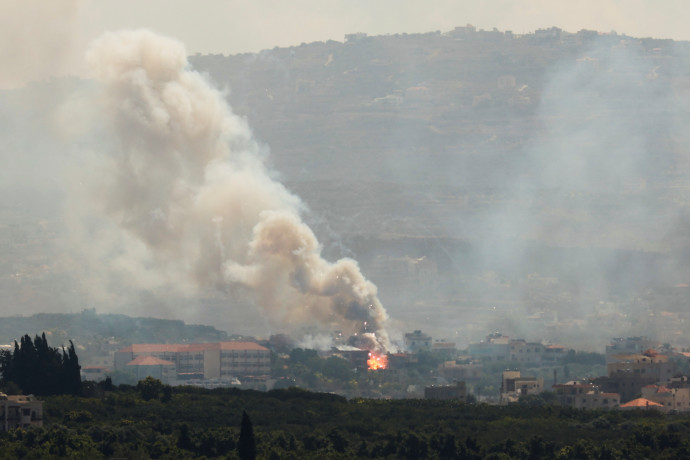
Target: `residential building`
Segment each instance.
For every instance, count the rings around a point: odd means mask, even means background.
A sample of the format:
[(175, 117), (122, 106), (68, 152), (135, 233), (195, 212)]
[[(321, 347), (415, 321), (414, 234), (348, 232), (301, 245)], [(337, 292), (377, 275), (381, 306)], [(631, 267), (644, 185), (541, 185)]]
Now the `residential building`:
[(544, 385), (543, 378), (521, 376), (521, 372), (516, 370), (512, 371), (503, 371), (500, 398), (500, 404), (506, 404), (517, 401), (521, 396), (536, 395), (544, 391)]
[(644, 351), (657, 348), (660, 344), (658, 342), (650, 340), (645, 336), (639, 336), (637, 337), (632, 337), (622, 338), (624, 337), (613, 338), (610, 344), (606, 346), (605, 352), (606, 360), (606, 364), (612, 363), (617, 361), (616, 355), (625, 355), (642, 354)]
[(431, 351), (435, 354), (440, 356), (446, 359), (453, 359), (457, 354), (457, 350), (455, 342), (450, 342), (437, 340), (433, 342)]
[(666, 385), (647, 385), (641, 389), (641, 397), (662, 405), (665, 412), (675, 411), (682, 412), (690, 411), (690, 387), (678, 387), (674, 388)]
[(485, 340), (478, 343), (472, 343), (469, 347), (469, 354), (475, 359), (479, 359), (483, 361), (508, 361), (538, 365), (543, 364), (557, 364), (567, 353), (568, 349), (564, 347), (556, 345), (546, 345), (539, 342), (528, 342), (522, 339), (512, 339), (499, 333), (487, 335)]
[(459, 363), (456, 361), (445, 361), (438, 366), (438, 373), (449, 381), (458, 380), (475, 380), (481, 378), (483, 374), (483, 365), (472, 362), (464, 363)]
[(17, 428), (23, 428), (31, 426), (42, 426), (43, 416), (43, 402), (38, 400), (32, 395), (7, 395), (0, 392), (0, 419), (3, 423), (2, 428), (4, 432)]
[(432, 346), (432, 339), (430, 335), (425, 334), (420, 330), (416, 330), (411, 333), (406, 333), (404, 336), (404, 341), (407, 351), (415, 353), (421, 351), (427, 351), (431, 350)]
[(623, 410), (634, 410), (638, 409), (649, 410), (664, 410), (664, 405), (660, 404), (645, 398), (638, 398), (621, 405), (620, 408)]
[(608, 409), (617, 408), (620, 403), (620, 395), (616, 393), (601, 392), (597, 386), (590, 382), (571, 381), (564, 384), (557, 384), (552, 387), (556, 395), (556, 399), (559, 405), (569, 407), (580, 409)]
[(505, 361), (509, 359), (510, 355), (510, 338), (497, 332), (486, 336), (486, 340), (476, 343), (469, 344), (469, 353), (472, 358), (481, 360), (482, 361)]

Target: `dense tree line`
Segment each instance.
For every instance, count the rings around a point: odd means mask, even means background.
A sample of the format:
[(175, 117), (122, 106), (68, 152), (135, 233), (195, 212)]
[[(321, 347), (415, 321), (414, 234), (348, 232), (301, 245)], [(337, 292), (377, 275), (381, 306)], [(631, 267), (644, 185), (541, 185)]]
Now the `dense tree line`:
[(19, 343), (14, 341), (14, 350), (0, 350), (0, 386), (6, 389), (12, 389), (16, 386), (25, 394), (32, 394), (41, 396), (62, 394), (81, 395), (82, 386), (79, 361), (72, 341), (67, 349), (50, 347), (44, 333), (40, 336), (36, 335), (33, 341), (28, 334), (23, 336)]
[(335, 395), (292, 389), (263, 392), (233, 389), (206, 390), (192, 387), (173, 387), (169, 398), (164, 395), (166, 387), (150, 381), (143, 385), (117, 387), (97, 398), (62, 396), (45, 397), (45, 427), (0, 434), (0, 458), (57, 458), (61, 457), (178, 459), (183, 458), (334, 459), (366, 458), (391, 459), (615, 459), (690, 458), (690, 415), (665, 415), (653, 411), (621, 412), (583, 411), (546, 405), (520, 404), (505, 407), (465, 404), (455, 401), (346, 399)]

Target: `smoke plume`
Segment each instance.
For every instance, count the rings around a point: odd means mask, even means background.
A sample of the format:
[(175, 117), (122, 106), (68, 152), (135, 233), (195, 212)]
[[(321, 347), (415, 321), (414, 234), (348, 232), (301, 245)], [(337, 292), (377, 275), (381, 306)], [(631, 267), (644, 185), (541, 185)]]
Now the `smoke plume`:
[(301, 221), (302, 201), (274, 179), (264, 164), (264, 149), (255, 141), (245, 121), (233, 113), (219, 92), (200, 74), (190, 69), (182, 43), (141, 30), (106, 34), (93, 43), (87, 54), (87, 63), (98, 85), (98, 111), (103, 114), (93, 128), (104, 138), (102, 144), (111, 146), (95, 166), (91, 205), (97, 205), (100, 213), (131, 237), (126, 243), (102, 230), (90, 229), (103, 258), (108, 253), (110, 265), (124, 267), (142, 284), (170, 283), (181, 289), (213, 287), (227, 291), (229, 296), (252, 291), (264, 313), (275, 324), (302, 326), (306, 324), (325, 326), (351, 333), (363, 333), (378, 350), (391, 348), (385, 326), (387, 314), (377, 296), (377, 288), (363, 277), (355, 260), (343, 259), (331, 264), (321, 256), (322, 248), (311, 229)]

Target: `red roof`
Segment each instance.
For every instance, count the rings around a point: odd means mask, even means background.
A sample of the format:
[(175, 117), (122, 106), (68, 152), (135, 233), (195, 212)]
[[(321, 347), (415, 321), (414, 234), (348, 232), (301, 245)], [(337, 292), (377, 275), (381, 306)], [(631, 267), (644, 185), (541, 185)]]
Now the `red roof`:
[(170, 361), (164, 360), (151, 356), (139, 356), (132, 361), (127, 364), (129, 366), (143, 366), (164, 365), (174, 365), (176, 364)]
[(645, 398), (638, 398), (628, 402), (619, 407), (626, 408), (631, 408), (638, 407), (636, 408), (657, 407), (664, 407), (663, 405), (647, 399)]

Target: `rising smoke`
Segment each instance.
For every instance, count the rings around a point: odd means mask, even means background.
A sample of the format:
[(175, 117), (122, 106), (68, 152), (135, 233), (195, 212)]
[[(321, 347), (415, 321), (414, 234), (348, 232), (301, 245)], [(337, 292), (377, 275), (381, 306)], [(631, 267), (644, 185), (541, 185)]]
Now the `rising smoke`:
[(384, 351), (391, 348), (385, 325), (388, 315), (377, 297), (377, 287), (363, 277), (355, 260), (343, 259), (331, 264), (321, 257), (321, 247), (312, 230), (300, 220), (304, 204), (271, 176), (264, 164), (264, 149), (255, 141), (245, 121), (233, 113), (218, 90), (214, 89), (203, 76), (189, 68), (183, 44), (144, 30), (105, 34), (90, 47), (86, 60), (99, 88), (88, 94), (98, 102), (93, 129), (99, 132), (105, 152), (93, 166), (90, 201), (77, 207), (92, 221), (95, 210), (105, 219), (86, 233), (96, 241), (89, 249), (93, 263), (106, 263), (132, 275), (139, 287), (173, 285), (180, 289), (215, 287), (227, 291), (229, 296), (252, 291), (265, 316), (275, 325), (314, 325), (364, 335), (370, 346)]

